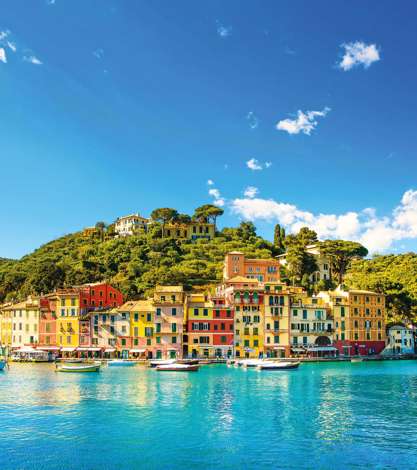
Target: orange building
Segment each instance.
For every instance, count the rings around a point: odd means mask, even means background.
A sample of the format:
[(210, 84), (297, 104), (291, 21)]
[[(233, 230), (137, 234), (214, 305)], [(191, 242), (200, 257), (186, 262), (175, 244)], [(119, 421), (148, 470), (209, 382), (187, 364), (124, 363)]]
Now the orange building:
[(274, 259), (256, 259), (246, 258), (242, 252), (235, 251), (228, 253), (225, 257), (223, 278), (226, 280), (239, 276), (251, 279), (256, 279), (261, 282), (279, 282), (280, 278), (280, 264), (278, 260)]

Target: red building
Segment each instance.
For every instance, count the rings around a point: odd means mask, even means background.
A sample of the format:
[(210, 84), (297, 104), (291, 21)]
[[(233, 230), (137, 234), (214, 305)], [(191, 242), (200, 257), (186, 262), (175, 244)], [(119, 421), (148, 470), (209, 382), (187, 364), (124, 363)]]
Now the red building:
[(77, 287), (80, 291), (80, 310), (82, 314), (93, 310), (118, 307), (123, 304), (123, 296), (121, 292), (107, 283), (101, 282), (91, 283), (82, 285)]
[(56, 304), (55, 299), (46, 297), (41, 297), (39, 301), (40, 303), (39, 334), (39, 342), (38, 347), (41, 349), (47, 350), (52, 352), (60, 350), (57, 346), (56, 325), (57, 325)]

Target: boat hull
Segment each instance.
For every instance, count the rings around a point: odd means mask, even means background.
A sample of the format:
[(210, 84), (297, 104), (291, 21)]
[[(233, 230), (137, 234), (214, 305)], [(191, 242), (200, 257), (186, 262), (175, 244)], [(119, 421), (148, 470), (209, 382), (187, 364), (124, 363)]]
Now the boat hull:
[(172, 365), (160, 365), (162, 366), (157, 366), (156, 369), (158, 371), (182, 372), (194, 372), (199, 370), (199, 366), (197, 365), (186, 365), (186, 367), (176, 367)]
[(100, 365), (77, 366), (67, 366), (64, 365), (57, 367), (56, 371), (58, 372), (73, 373), (81, 373), (94, 372), (98, 372), (100, 369)]
[(257, 367), (259, 370), (268, 371), (290, 370), (295, 370), (299, 368), (300, 363), (294, 363), (282, 364), (279, 363), (275, 364), (266, 364), (260, 365)]

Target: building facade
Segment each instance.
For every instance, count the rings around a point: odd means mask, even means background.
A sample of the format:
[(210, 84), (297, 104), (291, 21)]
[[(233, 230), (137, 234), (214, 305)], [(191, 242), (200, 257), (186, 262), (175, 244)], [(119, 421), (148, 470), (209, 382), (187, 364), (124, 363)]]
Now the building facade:
[(400, 325), (395, 325), (389, 328), (387, 338), (387, 343), (383, 353), (385, 355), (410, 354), (414, 354), (416, 350), (416, 339), (415, 332), (413, 328), (408, 328), (404, 326)]
[(137, 214), (133, 214), (117, 218), (115, 222), (115, 233), (119, 236), (130, 236), (137, 232), (141, 230), (146, 231), (149, 220), (143, 217), (136, 213)]
[(246, 258), (242, 252), (234, 251), (225, 255), (223, 277), (225, 281), (239, 276), (251, 279), (256, 279), (260, 282), (278, 282), (280, 279), (280, 264), (278, 260), (274, 259), (256, 259)]

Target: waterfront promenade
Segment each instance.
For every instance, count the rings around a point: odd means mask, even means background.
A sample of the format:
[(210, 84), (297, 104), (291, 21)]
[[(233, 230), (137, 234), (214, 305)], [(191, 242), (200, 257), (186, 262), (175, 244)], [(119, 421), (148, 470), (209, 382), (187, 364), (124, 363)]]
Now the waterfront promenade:
[(410, 361), (302, 364), (297, 371), (270, 373), (218, 365), (202, 366), (197, 374), (160, 373), (141, 366), (130, 368), (105, 368), (98, 374), (55, 374), (53, 364), (12, 364), (10, 369), (0, 375), (0, 450), (2, 470), (109, 469), (255, 468), (259, 469), (364, 468), (417, 468), (417, 444), (415, 438), (417, 422), (417, 361)]

